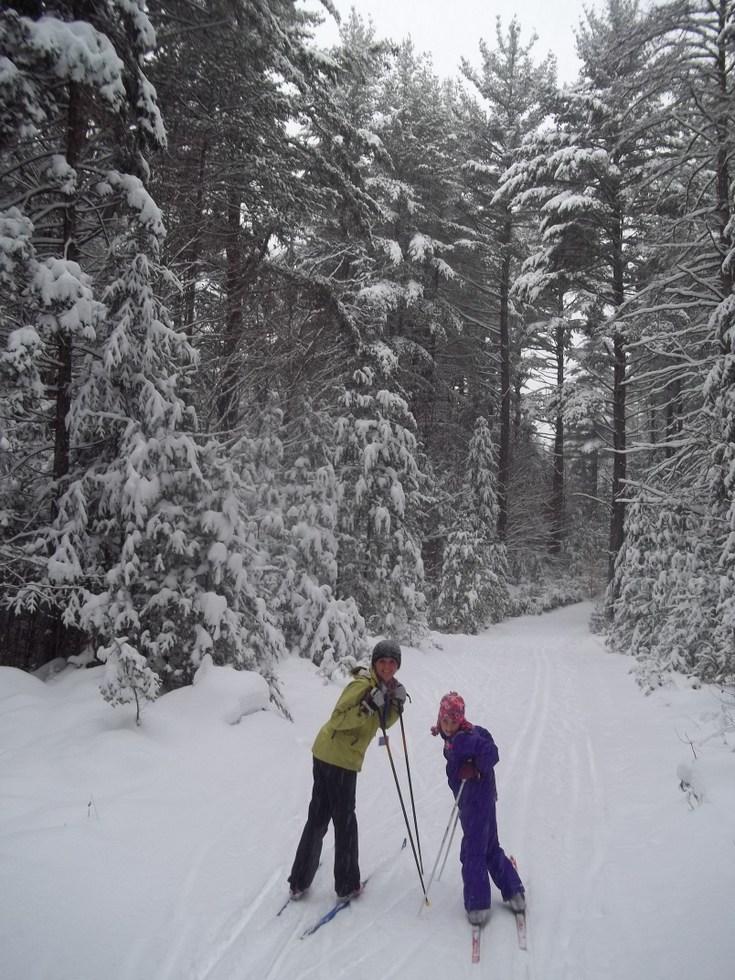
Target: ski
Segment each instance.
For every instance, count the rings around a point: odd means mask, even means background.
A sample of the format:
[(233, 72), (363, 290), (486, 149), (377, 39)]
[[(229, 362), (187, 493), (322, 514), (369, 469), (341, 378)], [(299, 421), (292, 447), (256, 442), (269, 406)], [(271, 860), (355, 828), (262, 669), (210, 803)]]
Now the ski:
[(295, 899), (289, 895), (283, 904), (276, 913), (276, 917), (280, 916), (290, 904), (301, 899)]
[[(283, 904), (276, 913), (276, 917), (280, 916), (290, 904), (296, 901), (300, 901), (305, 896), (308, 889), (306, 889), (300, 894), (298, 898), (294, 898), (290, 893), (286, 899)], [(323, 862), (319, 861), (318, 868), (321, 868)]]
[[(351, 904), (352, 898), (343, 898), (337, 900), (337, 902), (314, 923), (310, 926), (301, 934), (300, 939), (303, 939), (313, 934), (324, 925), (334, 919), (338, 913)], [(361, 894), (368, 882), (389, 858), (385, 857), (361, 883)], [(407, 842), (407, 838), (403, 838), (400, 850), (405, 849)]]
[[(338, 900), (324, 915), (309, 927), (301, 934), (300, 939), (303, 939), (313, 934), (324, 925), (333, 919), (339, 912), (351, 904), (351, 898), (337, 899)], [(365, 882), (362, 882), (362, 889), (365, 885)]]
[(478, 925), (472, 925), (472, 963), (476, 964), (480, 962), (481, 934), (481, 927)]
[(519, 949), (523, 950), (527, 950), (526, 912), (514, 912)]
[[(517, 912), (513, 911), (516, 927), (518, 944), (520, 949), (527, 950), (527, 935), (526, 912)], [(518, 866), (515, 858), (512, 854), (509, 859), (517, 872)]]

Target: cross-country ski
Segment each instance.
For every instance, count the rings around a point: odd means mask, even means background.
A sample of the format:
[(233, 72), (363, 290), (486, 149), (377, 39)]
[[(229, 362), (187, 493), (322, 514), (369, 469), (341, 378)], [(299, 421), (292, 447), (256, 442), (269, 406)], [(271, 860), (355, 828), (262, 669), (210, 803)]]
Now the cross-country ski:
[(518, 944), (519, 948), (523, 950), (527, 950), (527, 935), (526, 912), (516, 912), (514, 914)]
[[(332, 920), (335, 916), (349, 905), (357, 898), (361, 897), (367, 885), (386, 864), (389, 860), (389, 856), (385, 856), (366, 877), (362, 880), (358, 894), (348, 897), (338, 898), (334, 904), (317, 920), (303, 932), (300, 938), (303, 939), (317, 931), (324, 925)], [(407, 838), (403, 838), (399, 849), (399, 853), (405, 850), (407, 842)]]
[(354, 899), (348, 898), (343, 898), (337, 900), (325, 913), (310, 926), (305, 929), (299, 938), (303, 939), (315, 933), (323, 926), (330, 921), (341, 911), (348, 907)]
[(481, 950), (481, 926), (477, 925), (471, 925), (471, 961), (476, 964), (480, 962)]

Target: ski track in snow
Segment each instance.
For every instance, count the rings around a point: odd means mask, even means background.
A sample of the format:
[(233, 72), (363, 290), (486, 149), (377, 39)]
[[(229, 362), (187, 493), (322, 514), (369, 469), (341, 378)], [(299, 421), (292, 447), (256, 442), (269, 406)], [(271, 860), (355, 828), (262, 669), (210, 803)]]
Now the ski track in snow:
[[(514, 918), (494, 888), (490, 919), (483, 930), (480, 968), (471, 963), (471, 931), (463, 910), (458, 829), (442, 876), (431, 885), (431, 905), (420, 911), (422, 895), (411, 847), (399, 848), (406, 831), (385, 748), (372, 744), (357, 785), (361, 869), (371, 878), (363, 895), (310, 937), (299, 937), (334, 904), (332, 831), (326, 835), (320, 868), (308, 896), (276, 915), (286, 897), (286, 876), (306, 814), (311, 786), (311, 741), (335, 702), (342, 684), (321, 682), (304, 661), (284, 664), (285, 687), (294, 682), (293, 726), (268, 713), (201, 746), (182, 753), (182, 785), (200, 772), (201, 796), (178, 793), (177, 775), (165, 769), (164, 784), (152, 794), (153, 780), (130, 784), (133, 797), (119, 813), (101, 800), (104, 821), (67, 832), (72, 843), (111, 848), (127, 822), (151, 811), (157, 818), (137, 869), (149, 861), (163, 886), (148, 898), (151, 912), (120, 949), (111, 944), (111, 980), (401, 980), (489, 977), (507, 980), (686, 980), (695, 974), (710, 980), (729, 979), (732, 957), (715, 951), (718, 941), (735, 954), (735, 940), (721, 933), (726, 913), (713, 917), (705, 909), (709, 875), (720, 874), (719, 895), (734, 875), (719, 845), (688, 847), (693, 827), (710, 829), (732, 844), (727, 812), (688, 809), (673, 777), (682, 748), (670, 716), (636, 689), (625, 659), (609, 652), (585, 627), (589, 604), (499, 624), (483, 633), (404, 653), (401, 677), (412, 699), (406, 710), (406, 734), (426, 882), (452, 809), (439, 738), (430, 735), (440, 697), (453, 688), (465, 697), (468, 719), (489, 729), (499, 747), (497, 821), (501, 846), (516, 857), (527, 892), (528, 950), (518, 949)], [(35, 980), (100, 980), (95, 972), (55, 973), (54, 945), (37, 954)], [(410, 819), (410, 805), (401, 730), (393, 728), (390, 743)], [(166, 839), (167, 807), (188, 807), (183, 835)], [(649, 894), (666, 891), (663, 913), (643, 920)], [(690, 894), (674, 902), (681, 866)], [(99, 894), (100, 922), (112, 917), (105, 893)], [(9, 823), (5, 841), (15, 843), (15, 823)], [(62, 917), (59, 936), (74, 923)], [(157, 807), (142, 809), (151, 794)]]
[[(565, 658), (563, 643), (551, 631), (545, 646), (529, 649), (527, 638), (505, 623), (489, 635), (467, 638), (467, 649), (452, 666), (431, 651), (422, 660), (423, 682), (406, 682), (413, 699), (406, 727), (425, 866), (430, 869), (451, 807), (438, 740), (424, 735), (412, 716), (425, 719), (429, 728), (439, 699), (446, 689), (458, 688), (467, 701), (469, 718), (490, 728), (500, 748), (498, 817), (501, 843), (508, 853), (516, 853), (529, 895), (528, 951), (518, 950), (514, 922), (493, 888), (493, 911), (483, 937), (483, 964), (505, 980), (587, 976), (584, 951), (579, 945), (580, 923), (587, 917), (603, 914), (597, 900), (598, 880), (607, 860), (604, 790), (587, 726), (591, 712), (605, 711), (605, 691), (599, 691), (594, 704), (579, 703), (577, 688), (589, 698), (590, 682), (579, 683), (579, 673), (587, 666), (582, 658)], [(462, 908), (457, 835), (442, 880), (433, 885), (432, 907), (424, 912), (424, 922), (411, 921), (420, 891), (410, 848), (402, 857), (400, 870), (376, 875), (361, 899), (303, 943), (293, 937), (276, 940), (278, 953), (265, 975), (269, 980), (311, 980), (322, 976), (354, 978), (373, 975), (377, 963), (384, 978), (399, 977), (411, 961), (424, 956), (427, 942), (434, 948), (440, 936), (449, 964), (459, 964), (460, 975), (473, 976), (469, 960), (470, 936)], [(397, 803), (386, 813), (394, 787), (384, 778), (378, 801), (361, 786), (357, 803), (362, 836), (389, 834), (401, 818)], [(391, 744), (408, 809), (408, 796), (399, 739), (394, 735)], [(381, 760), (372, 754), (365, 765), (373, 783)], [(381, 933), (381, 946), (402, 952), (385, 957), (375, 947), (376, 928)], [(567, 815), (561, 826), (548, 825), (544, 812)], [(553, 881), (542, 881), (538, 868), (554, 867)], [(310, 902), (316, 919), (328, 906), (327, 902)]]
[[(591, 714), (605, 709), (605, 691), (599, 691), (594, 704), (579, 703), (577, 687), (589, 697), (590, 681), (579, 684), (579, 671), (586, 669), (584, 658), (565, 659), (563, 642), (551, 633), (545, 646), (530, 649), (524, 633), (514, 634), (513, 624), (504, 624), (493, 634), (467, 638), (467, 650), (449, 666), (435, 650), (422, 656), (420, 682), (405, 680), (413, 699), (405, 719), (414, 790), (420, 821), (423, 861), (429, 874), (451, 807), (438, 740), (426, 735), (442, 692), (457, 687), (467, 700), (468, 718), (491, 729), (500, 749), (498, 818), (502, 846), (517, 857), (529, 897), (528, 951), (518, 950), (514, 919), (493, 888), (493, 910), (483, 935), (483, 969), (505, 980), (587, 976), (579, 947), (580, 921), (602, 913), (596, 898), (599, 875), (607, 860), (604, 787), (587, 727)], [(432, 906), (417, 916), (421, 894), (410, 846), (392, 868), (379, 870), (360, 899), (312, 936), (299, 940), (300, 931), (326, 911), (331, 901), (331, 857), (318, 874), (319, 889), (304, 902), (305, 914), (293, 930), (265, 923), (253, 910), (232, 943), (252, 926), (266, 939), (257, 969), (266, 980), (315, 980), (321, 976), (359, 978), (373, 976), (376, 970), (387, 979), (405, 974), (406, 965), (426, 957), (427, 944), (431, 946), (433, 976), (450, 969), (471, 977), (470, 932), (462, 909), (457, 833), (442, 880), (432, 885)], [(390, 840), (402, 818), (386, 762), (372, 749), (358, 783), (358, 812), (362, 843), (367, 837)], [(393, 735), (391, 745), (408, 810), (409, 802), (401, 738)], [(226, 980), (235, 974), (228, 961), (226, 970), (211, 969), (198, 980)], [(544, 812), (567, 815), (561, 826), (548, 825)], [(540, 868), (554, 867), (553, 881), (544, 881)], [(252, 944), (244, 960), (253, 971)], [(375, 795), (366, 784), (381, 784)], [(369, 858), (363, 858), (363, 870), (369, 871)]]
[[(618, 724), (614, 693), (606, 689), (607, 674), (599, 672), (599, 661), (565, 650), (565, 629), (550, 630), (543, 644), (532, 645), (518, 624), (508, 623), (478, 637), (467, 637), (466, 649), (450, 664), (439, 650), (423, 654), (417, 680), (410, 679), (410, 656), (403, 672), (413, 700), (405, 720), (425, 868), (431, 868), (451, 808), (438, 739), (427, 735), (441, 694), (454, 687), (466, 697), (470, 719), (489, 728), (500, 748), (498, 817), (501, 845), (517, 857), (529, 897), (528, 950), (518, 950), (513, 918), (493, 888), (493, 911), (483, 936), (482, 973), (510, 980), (603, 980), (619, 976), (608, 963), (596, 961), (587, 924), (605, 919), (606, 869), (611, 863), (608, 795), (607, 780), (624, 778), (629, 747), (621, 740), (620, 755), (611, 774), (600, 770), (594, 743), (600, 732), (614, 736)], [(379, 870), (363, 897), (312, 936), (300, 941), (301, 931), (331, 905), (331, 854), (294, 929), (276, 929), (257, 912), (270, 912), (265, 903), (252, 910), (227, 947), (234, 954), (243, 939), (239, 969), (232, 969), (239, 956), (225, 957), (198, 980), (229, 980), (246, 967), (256, 967), (267, 980), (315, 980), (325, 976), (358, 980), (379, 974), (390, 980), (418, 962), (430, 963), (432, 975), (477, 976), (477, 968), (470, 963), (470, 933), (462, 907), (457, 833), (442, 880), (432, 885), (432, 906), (419, 918), (415, 912), (421, 894), (410, 847), (391, 868)], [(376, 857), (375, 840), (390, 845), (402, 819), (384, 750), (372, 749), (358, 783), (358, 810), (365, 872)], [(391, 745), (407, 808), (409, 803), (402, 743), (394, 729)], [(253, 960), (252, 933), (257, 931), (263, 952)], [(600, 640), (588, 637), (590, 652), (602, 650)]]

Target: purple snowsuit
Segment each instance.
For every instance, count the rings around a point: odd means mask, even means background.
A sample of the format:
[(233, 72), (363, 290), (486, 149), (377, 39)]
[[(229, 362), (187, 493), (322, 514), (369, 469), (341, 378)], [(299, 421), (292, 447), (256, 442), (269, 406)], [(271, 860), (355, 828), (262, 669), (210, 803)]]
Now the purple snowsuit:
[(491, 903), (490, 877), (500, 891), (504, 901), (523, 889), (523, 885), (513, 865), (499, 845), (496, 816), (496, 788), (494, 768), (499, 759), (498, 750), (489, 732), (480, 726), (471, 726), (467, 729), (458, 731), (450, 740), (442, 731), (447, 779), (455, 798), (461, 786), (459, 771), (463, 763), (471, 761), (480, 774), (480, 778), (466, 781), (459, 805), (459, 815), (464, 835), (461, 846), (460, 857), (464, 887), (464, 904), (467, 911), (489, 908)]

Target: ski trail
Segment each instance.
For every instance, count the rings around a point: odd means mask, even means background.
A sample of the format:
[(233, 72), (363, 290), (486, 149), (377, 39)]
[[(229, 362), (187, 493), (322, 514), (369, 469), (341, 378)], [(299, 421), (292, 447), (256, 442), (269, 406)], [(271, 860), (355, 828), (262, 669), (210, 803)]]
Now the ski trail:
[(279, 942), (279, 947), (270, 965), (262, 975), (264, 980), (280, 980), (281, 977), (288, 975), (289, 971), (282, 971), (281, 967), (287, 957), (291, 952), (294, 945), (298, 940), (298, 936), (302, 935), (306, 918), (305, 912), (299, 917), (297, 922), (286, 939)]
[[(72, 672), (61, 685), (76, 692), (72, 705), (62, 687), (49, 687), (49, 701), (64, 697), (64, 715), (25, 719), (33, 733), (44, 723), (44, 761), (20, 754), (8, 771), (10, 809), (0, 824), (0, 863), (8, 883), (2, 920), (3, 978), (43, 980), (381, 980), (689, 980), (731, 980), (735, 949), (726, 899), (734, 887), (732, 754), (729, 742), (708, 753), (708, 799), (691, 811), (678, 786), (677, 767), (691, 751), (679, 736), (691, 725), (722, 711), (719, 691), (694, 691), (682, 683), (644, 697), (631, 676), (629, 658), (608, 651), (588, 629), (589, 604), (493, 625), (477, 636), (443, 637), (444, 647), (406, 648), (401, 676), (413, 699), (405, 711), (406, 732), (425, 869), (431, 869), (452, 809), (440, 739), (430, 736), (440, 696), (454, 688), (466, 698), (469, 720), (490, 729), (501, 753), (497, 768), (499, 836), (506, 853), (516, 855), (528, 898), (528, 950), (519, 950), (513, 916), (493, 889), (492, 914), (483, 935), (480, 967), (471, 964), (471, 931), (464, 915), (458, 832), (442, 876), (432, 883), (431, 904), (418, 916), (421, 894), (413, 853), (397, 850), (406, 830), (385, 748), (371, 743), (357, 787), (360, 863), (365, 874), (390, 857), (360, 898), (311, 937), (298, 937), (333, 904), (333, 832), (325, 839), (324, 860), (307, 899), (275, 917), (286, 896), (286, 875), (307, 810), (311, 786), (310, 745), (344, 685), (339, 678), (327, 683), (300, 658), (281, 664), (294, 707), (292, 724), (267, 711), (248, 715), (236, 727), (222, 721), (222, 700), (195, 688), (168, 695), (153, 707), (142, 732), (101, 712), (95, 679), (90, 672)], [(405, 803), (409, 805), (401, 730), (393, 728), (391, 744)], [(83, 812), (93, 788), (100, 816)]]
[(520, 800), (516, 797), (512, 810), (514, 837), (523, 855), (527, 835), (527, 829), (536, 793), (535, 775), (538, 768), (543, 745), (547, 737), (551, 701), (550, 664), (548, 654), (544, 651), (532, 653), (530, 658), (534, 666), (532, 691), (528, 705), (523, 707), (523, 725), (512, 741), (509, 762), (502, 775), (503, 784), (499, 789), (499, 794), (515, 782), (514, 776), (520, 772)]
[(229, 920), (235, 924), (230, 927), (228, 936), (220, 943), (203, 964), (202, 971), (198, 975), (198, 980), (207, 980), (220, 965), (229, 952), (241, 938), (248, 926), (256, 915), (277, 883), (283, 879), (280, 869), (273, 873), (265, 885), (245, 912), (238, 915), (236, 910)]
[[(213, 848), (219, 841), (214, 842), (210, 839), (206, 839), (198, 849), (185, 877), (182, 888), (177, 898), (176, 906), (171, 917), (171, 940), (165, 959), (159, 968), (160, 976), (173, 978), (181, 975), (179, 965), (187, 936), (186, 923), (189, 916), (189, 900), (195, 889), (196, 883), (204, 871), (205, 866), (212, 853)], [(136, 971), (135, 975), (140, 976), (140, 971)]]
[[(609, 700), (595, 679), (590, 686), (585, 658), (566, 655), (558, 640), (552, 639), (542, 651), (544, 691), (538, 729), (527, 749), (526, 773), (518, 816), (522, 826), (523, 864), (534, 863), (529, 872), (529, 908), (539, 909), (532, 922), (529, 913), (529, 975), (585, 976), (584, 944), (580, 945), (581, 923), (601, 914), (599, 880), (607, 859), (607, 830), (605, 790), (596, 761), (594, 742), (590, 734), (610, 710)], [(556, 868), (554, 882), (533, 877), (533, 868), (543, 866)], [(558, 817), (550, 826), (540, 817), (547, 808)], [(580, 698), (579, 690), (585, 690), (586, 701)], [(537, 842), (528, 833), (533, 826)], [(591, 688), (596, 696), (590, 701)]]

